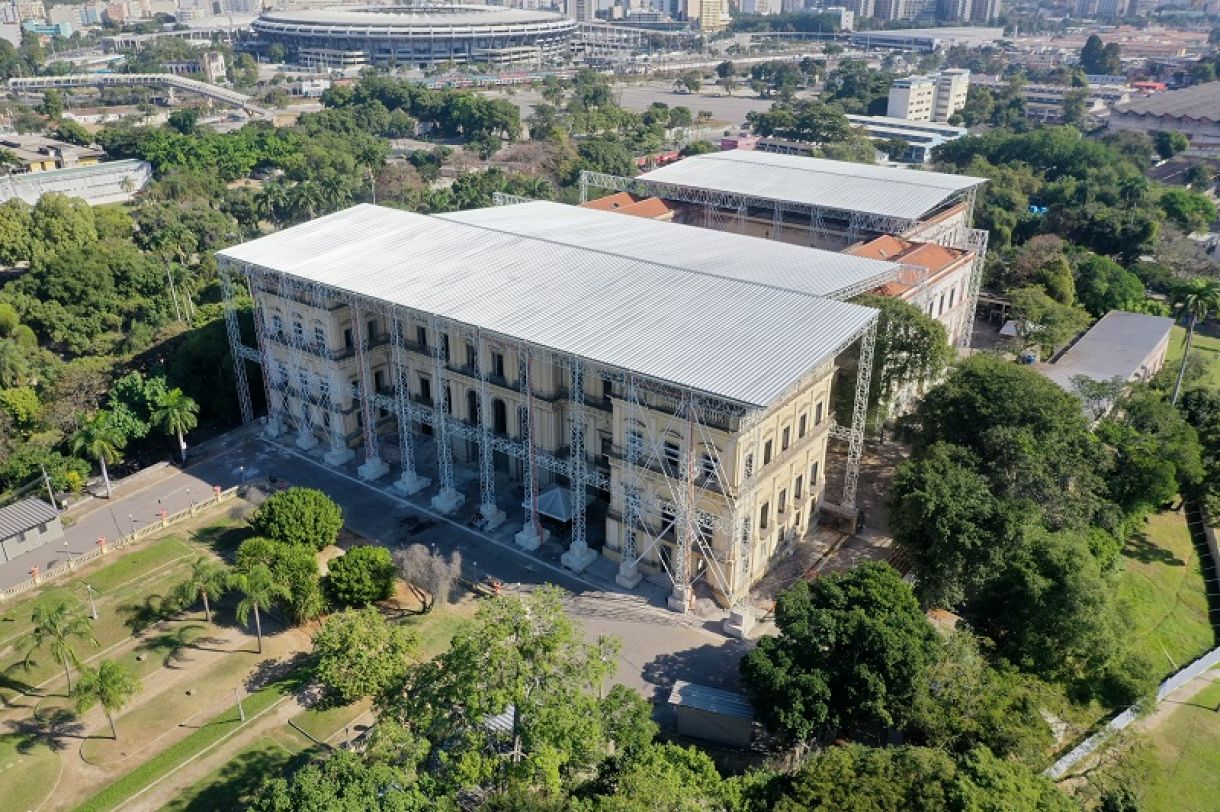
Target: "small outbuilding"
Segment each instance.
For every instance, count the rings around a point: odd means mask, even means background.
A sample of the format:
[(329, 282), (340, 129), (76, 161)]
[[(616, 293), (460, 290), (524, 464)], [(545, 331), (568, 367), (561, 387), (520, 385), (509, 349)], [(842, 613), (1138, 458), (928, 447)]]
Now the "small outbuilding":
[(0, 508), (0, 549), (6, 562), (45, 544), (62, 538), (64, 533), (58, 512), (44, 501), (36, 498), (28, 498)]
[(747, 748), (751, 742), (754, 720), (754, 711), (750, 702), (743, 694), (684, 681), (676, 681), (669, 696), (669, 705), (674, 709), (677, 719), (677, 731), (681, 735), (738, 748)]

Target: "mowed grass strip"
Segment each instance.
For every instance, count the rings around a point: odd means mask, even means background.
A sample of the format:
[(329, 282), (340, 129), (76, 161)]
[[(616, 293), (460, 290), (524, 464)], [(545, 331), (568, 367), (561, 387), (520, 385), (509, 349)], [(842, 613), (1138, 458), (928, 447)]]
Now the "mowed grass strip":
[[(256, 716), (287, 698), (285, 685), (277, 683), (268, 686), (242, 700), (247, 722), (241, 723), (236, 706), (218, 714), (186, 737), (124, 775), (87, 801), (76, 807), (76, 812), (106, 812), (120, 808), (136, 794), (241, 728), (245, 724), (250, 724)], [(221, 808), (235, 808), (231, 797)]]
[(0, 787), (4, 787), (2, 808), (19, 812), (36, 809), (53, 789), (60, 771), (61, 755), (42, 742), (32, 742), (19, 734), (0, 735)]
[(1124, 552), (1124, 570), (1118, 582), (1118, 596), (1128, 610), (1130, 623), (1129, 638), (1131, 644), (1158, 666), (1158, 672), (1167, 676), (1214, 647), (1217, 639), (1210, 623), (1205, 580), (1198, 554), (1190, 536), (1184, 512), (1165, 511), (1153, 515), (1146, 521), (1143, 534), (1130, 542)]
[(227, 762), (184, 791), (162, 808), (162, 812), (211, 812), (222, 809), (241, 808), (249, 802), (264, 780), (285, 774), (301, 759), (305, 757), (311, 743), (297, 734), (276, 729), (240, 750)]
[(1220, 794), (1220, 682), (1214, 682), (1191, 700), (1176, 707), (1159, 727), (1147, 735), (1151, 750), (1141, 761), (1139, 789), (1145, 812), (1215, 812)]

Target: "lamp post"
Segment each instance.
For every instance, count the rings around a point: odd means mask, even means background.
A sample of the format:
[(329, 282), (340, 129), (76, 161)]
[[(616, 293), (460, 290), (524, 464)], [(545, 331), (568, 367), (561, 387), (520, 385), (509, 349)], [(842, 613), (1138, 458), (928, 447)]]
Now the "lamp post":
[(68, 566), (70, 570), (72, 566), (72, 562), (71, 551), (69, 545), (69, 541), (65, 539), (63, 543), (67, 560)]
[(192, 510), (193, 511), (195, 504), (193, 499), (191, 496), (191, 490), (188, 486), (185, 490)]
[(129, 514), (129, 519), (131, 535), (134, 536), (135, 532), (135, 520), (133, 514)]
[(246, 720), (246, 716), (244, 710), (240, 688), (234, 688), (235, 694), (240, 720), (243, 724)]
[(246, 482), (245, 471), (245, 465), (239, 465), (239, 470), (240, 484), (244, 486)]
[(98, 619), (98, 615), (94, 598), (94, 589), (90, 583), (83, 583), (86, 589), (89, 597), (92, 619), (96, 622)]

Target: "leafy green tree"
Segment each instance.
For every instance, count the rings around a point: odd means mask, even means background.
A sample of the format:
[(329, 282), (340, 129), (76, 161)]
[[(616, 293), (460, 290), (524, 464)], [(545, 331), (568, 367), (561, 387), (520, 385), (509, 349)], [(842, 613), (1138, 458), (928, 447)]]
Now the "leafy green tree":
[(697, 812), (701, 810), (726, 808), (724, 783), (711, 758), (704, 752), (694, 747), (665, 743), (641, 748), (618, 762), (603, 791), (589, 799), (589, 804), (579, 807), (594, 812)]
[(1092, 34), (1087, 39), (1080, 53), (1080, 66), (1085, 73), (1091, 75), (1116, 75), (1121, 72), (1120, 51), (1117, 43), (1105, 44), (1098, 35)]
[(68, 249), (93, 246), (97, 240), (93, 212), (85, 201), (55, 193), (43, 194), (32, 209), (30, 225), (32, 258), (37, 262)]
[(85, 666), (81, 667), (80, 679), (76, 689), (76, 711), (82, 713), (98, 703), (102, 706), (111, 728), (113, 739), (117, 740), (117, 731), (114, 720), (114, 713), (118, 712), (139, 690), (140, 682), (137, 676), (127, 667), (118, 662), (103, 659), (96, 669)]
[(869, 411), (872, 419), (879, 421), (889, 414), (899, 397), (938, 378), (945, 370), (952, 354), (944, 326), (915, 305), (892, 298), (868, 295), (857, 298), (856, 303), (880, 310), (872, 373), (870, 378)]
[(801, 579), (776, 601), (775, 620), (780, 634), (761, 638), (756, 648), (742, 659), (741, 670), (746, 688), (767, 727), (794, 742), (805, 742), (820, 734), (831, 737), (840, 730), (876, 726), (903, 728), (909, 720), (914, 699), (924, 688), (926, 671), (936, 656), (938, 641), (910, 589), (895, 570), (885, 564), (868, 563), (848, 572), (824, 575), (811, 584)]
[(62, 92), (54, 88), (43, 91), (43, 100), (39, 107), (39, 112), (53, 120), (58, 119), (63, 116), (64, 108), (64, 104)]
[(1189, 146), (1189, 141), (1183, 133), (1176, 131), (1157, 131), (1152, 134), (1154, 149), (1161, 158), (1166, 160), (1186, 150)]
[(289, 777), (272, 777), (263, 785), (248, 806), (249, 812), (289, 812), (295, 810), (382, 810), (386, 812), (429, 812), (436, 809), (435, 801), (422, 792), (411, 772), (397, 765), (366, 761), (353, 752), (340, 750), (321, 762), (307, 765)]
[(978, 471), (980, 460), (970, 449), (938, 441), (918, 458), (902, 463), (896, 470), (890, 496), (889, 517), (895, 540), (910, 557), (919, 595), (925, 604), (952, 608), (958, 606), (995, 572), (1013, 539), (1018, 520), (992, 492), (987, 478)]
[(389, 621), (373, 606), (358, 610), (349, 609), (327, 618), (314, 639), (314, 654), (317, 659), (317, 677), (339, 704), (348, 704), (363, 698), (379, 695), (391, 685), (402, 679), (409, 665), (409, 658), (418, 650), (418, 639), (407, 627)]
[(13, 198), (0, 204), (0, 263), (10, 266), (20, 261), (28, 260), (31, 255), (31, 239), (32, 219), (30, 206), (18, 198)]
[(176, 602), (183, 606), (189, 605), (197, 599), (202, 600), (206, 622), (212, 623), (210, 600), (218, 600), (228, 588), (230, 581), (230, 573), (226, 567), (213, 559), (201, 556), (192, 562), (190, 573), (185, 580), (179, 583), (174, 591)]
[(186, 462), (186, 444), (183, 435), (197, 426), (198, 405), (178, 388), (174, 388), (163, 393), (157, 401), (156, 406), (151, 415), (152, 423), (161, 427), (168, 433), (176, 436), (183, 463)]
[(78, 639), (98, 645), (89, 620), (85, 615), (74, 609), (65, 601), (59, 601), (53, 604), (41, 604), (35, 607), (31, 616), (32, 629), (19, 645), (25, 651), (23, 665), (28, 669), (32, 661), (33, 653), (44, 648), (63, 665), (68, 694), (73, 692), (70, 670), (71, 665), (79, 665), (80, 661), (72, 642)]
[(298, 624), (314, 619), (326, 609), (326, 601), (322, 590), (316, 552), (311, 546), (290, 544), (259, 537), (252, 537), (242, 542), (237, 552), (235, 566), (237, 572), (247, 572), (260, 565), (267, 568), (282, 591), (281, 598), (290, 617)]
[(179, 108), (170, 113), (167, 124), (174, 130), (183, 135), (189, 136), (195, 134), (199, 118), (199, 111), (194, 108)]
[(1186, 334), (1184, 338), (1182, 359), (1170, 401), (1176, 404), (1179, 397), (1196, 326), (1200, 322), (1220, 311), (1220, 280), (1199, 278), (1180, 284), (1173, 292), (1172, 298), (1175, 310), (1179, 317), (1184, 317), (1186, 322)]
[(287, 588), (275, 579), (270, 570), (264, 564), (256, 564), (244, 572), (239, 572), (234, 575), (232, 581), (233, 586), (243, 595), (237, 606), (236, 615), (239, 623), (246, 624), (252, 611), (255, 624), (258, 648), (257, 653), (262, 654), (262, 636), (260, 612), (268, 609), (278, 599), (286, 599), (290, 597)]
[(1086, 311), (1063, 303), (1050, 296), (1042, 286), (1031, 285), (1012, 292), (1009, 297), (1012, 305), (1012, 315), (1017, 324), (1017, 349), (1023, 351), (1032, 347), (1041, 347), (1047, 356), (1082, 332), (1090, 324), (1091, 319)]
[(1137, 276), (1110, 259), (1090, 253), (1076, 261), (1075, 270), (1077, 276), (1076, 289), (1081, 304), (1094, 316), (1100, 318), (1111, 310), (1125, 310), (1138, 312), (1145, 300), (1144, 285)]
[(351, 606), (361, 606), (390, 597), (393, 593), (396, 568), (390, 551), (383, 547), (371, 545), (358, 545), (351, 548), (343, 555), (330, 561), (328, 567), (327, 588), (338, 603)]
[[(501, 596), (482, 603), (474, 621), (459, 628), (448, 651), (409, 670), (400, 693), (394, 697), (388, 710), (396, 718), (405, 720), (429, 742), (444, 769), (435, 776), (452, 786), (506, 786), (514, 781), (536, 788), (540, 797), (559, 790), (563, 775), (576, 775), (600, 761), (607, 753), (606, 725), (594, 694), (614, 670), (618, 642), (604, 637), (589, 644), (563, 609), (561, 590), (545, 586), (523, 598)], [(486, 718), (507, 712), (512, 720), (503, 733), (486, 725)], [(506, 759), (500, 752), (515, 754)]]
[(119, 461), (122, 449), (126, 446), (127, 438), (116, 427), (109, 412), (99, 411), (93, 415), (82, 420), (78, 429), (71, 439), (72, 452), (78, 454), (86, 454), (98, 460), (105, 487), (107, 500), (112, 497), (112, 489), (107, 466)]
[(1188, 233), (1206, 229), (1217, 217), (1216, 207), (1206, 195), (1183, 188), (1168, 188), (1159, 195), (1158, 204), (1168, 219)]
[(320, 490), (294, 487), (272, 495), (258, 509), (250, 520), (251, 527), (259, 535), (285, 543), (306, 545), (317, 551), (334, 544), (343, 525), (343, 516), (340, 507)]
[(1050, 728), (1040, 714), (1040, 703), (1018, 674), (1009, 669), (993, 669), (985, 655), (990, 643), (964, 630), (956, 630), (948, 636), (937, 660), (929, 670), (926, 692), (916, 700), (913, 728), (917, 739), (937, 749), (963, 754), (978, 746), (985, 746), (1000, 757), (1017, 759), (1035, 768), (1043, 764), (1054, 743)]
[(1155, 508), (1169, 501), (1182, 490), (1188, 490), (1202, 481), (1204, 474), (1202, 450), (1196, 430), (1188, 423), (1184, 414), (1154, 391), (1138, 390), (1120, 401), (1118, 409), (1098, 426), (1097, 435), (1112, 448), (1116, 457), (1109, 483), (1112, 499), (1130, 514), (1138, 514)]

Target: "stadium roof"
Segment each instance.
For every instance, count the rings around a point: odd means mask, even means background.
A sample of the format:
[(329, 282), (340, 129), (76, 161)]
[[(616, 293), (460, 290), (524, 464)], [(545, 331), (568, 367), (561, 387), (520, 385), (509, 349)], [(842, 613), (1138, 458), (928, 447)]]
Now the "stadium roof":
[(1133, 99), (1127, 103), (1118, 105), (1114, 108), (1116, 112), (1130, 115), (1177, 118), (1201, 121), (1220, 122), (1220, 82), (1209, 82), (1182, 89), (1156, 93), (1146, 97)]
[(296, 9), (268, 11), (261, 14), (257, 21), (260, 26), (271, 23), (304, 26), (339, 26), (364, 29), (373, 32), (388, 30), (464, 28), (481, 26), (563, 22), (565, 16), (553, 12), (475, 5), (438, 5)]
[(479, 227), (450, 220), (364, 204), (218, 252), (222, 260), (247, 264), (412, 309), (534, 345), (751, 406), (766, 406), (806, 373), (828, 361), (876, 318), (876, 310), (791, 291)]
[(509, 233), (530, 236), (554, 242), (736, 280), (840, 300), (881, 285), (895, 277), (901, 268), (897, 264), (752, 237), (550, 202), (538, 201), (527, 203), (446, 214), (440, 217)]
[(1066, 391), (1075, 392), (1071, 379), (1079, 374), (1098, 382), (1106, 382), (1116, 378), (1129, 381), (1148, 376), (1154, 372), (1152, 366), (1168, 338), (1174, 322), (1171, 318), (1121, 311), (1110, 311), (1087, 331), (1077, 342), (1053, 363), (1039, 365), (1039, 370)]
[(637, 180), (663, 183), (831, 209), (860, 212), (915, 221), (951, 200), (958, 194), (986, 182), (983, 178), (906, 169), (901, 169), (748, 150), (730, 150), (689, 157), (640, 175)]

